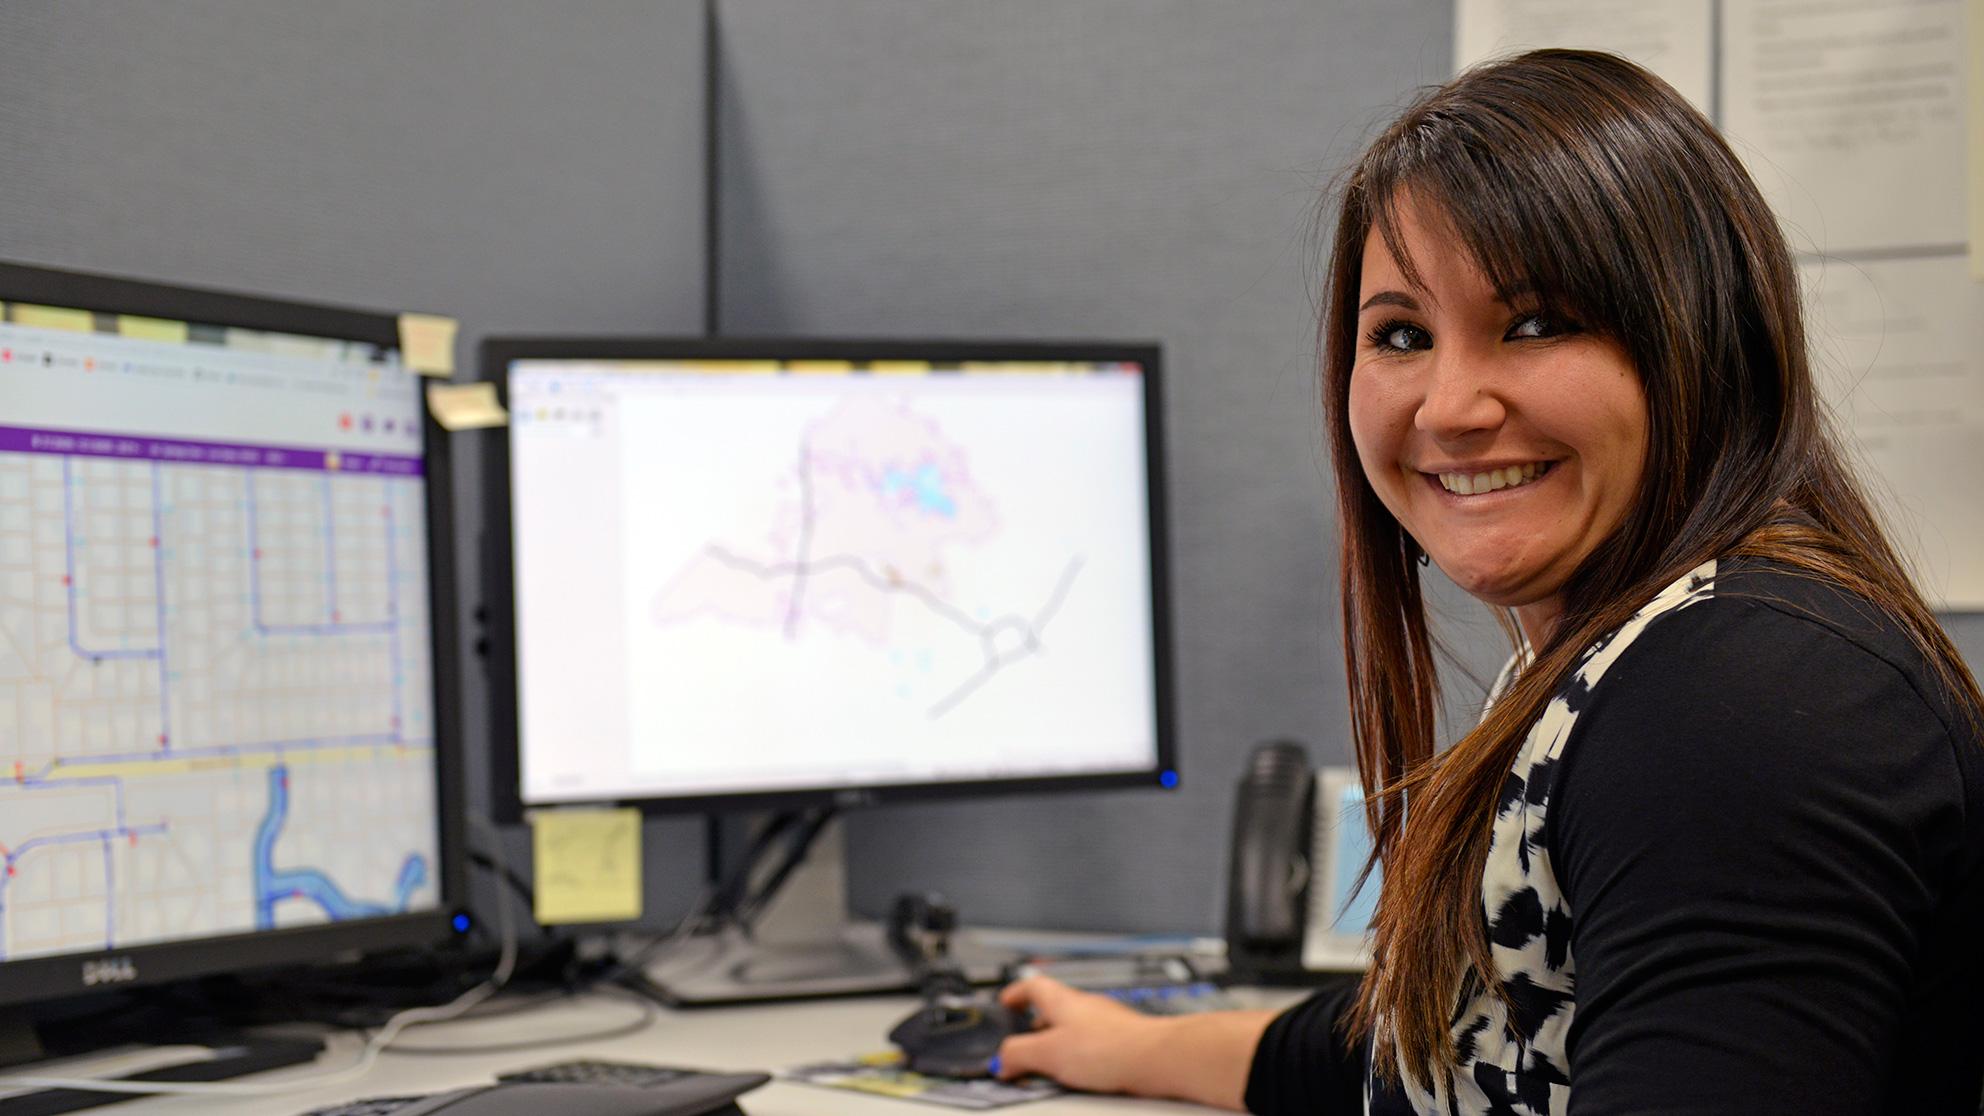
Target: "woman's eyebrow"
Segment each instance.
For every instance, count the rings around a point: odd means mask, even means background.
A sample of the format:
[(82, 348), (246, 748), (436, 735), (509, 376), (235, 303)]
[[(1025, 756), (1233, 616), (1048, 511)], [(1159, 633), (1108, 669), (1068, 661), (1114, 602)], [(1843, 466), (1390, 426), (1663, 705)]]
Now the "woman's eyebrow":
[(1419, 303), (1408, 294), (1397, 290), (1384, 290), (1371, 295), (1359, 308), (1360, 313), (1374, 306), (1383, 305), (1397, 306), (1415, 312), (1422, 311)]

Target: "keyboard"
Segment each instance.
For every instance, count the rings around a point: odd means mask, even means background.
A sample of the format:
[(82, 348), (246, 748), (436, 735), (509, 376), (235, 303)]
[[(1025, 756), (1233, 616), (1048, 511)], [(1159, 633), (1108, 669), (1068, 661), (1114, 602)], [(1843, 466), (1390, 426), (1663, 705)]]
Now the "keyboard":
[(499, 1082), (606, 1084), (636, 1087), (648, 1087), (696, 1075), (703, 1071), (629, 1063), (594, 1060), (573, 1060), (497, 1076)]
[(1210, 981), (1198, 981), (1185, 984), (1160, 984), (1094, 989), (1102, 994), (1118, 1000), (1145, 1014), (1156, 1015), (1178, 1015), (1209, 1011), (1231, 1010), (1240, 1006), (1226, 991)]
[(376, 1097), (313, 1110), (305, 1116), (547, 1116), (714, 1116), (739, 1113), (733, 1100), (770, 1079), (763, 1073), (716, 1073), (623, 1063), (583, 1061), (554, 1064), (508, 1075), (493, 1084), (425, 1095)]
[(1240, 1006), (1222, 986), (1202, 973), (1192, 960), (1180, 954), (1126, 954), (1037, 958), (1012, 967), (1003, 975), (1010, 980), (1037, 974), (1051, 977), (1079, 989), (1109, 996), (1147, 1015), (1175, 1015), (1234, 1009)]

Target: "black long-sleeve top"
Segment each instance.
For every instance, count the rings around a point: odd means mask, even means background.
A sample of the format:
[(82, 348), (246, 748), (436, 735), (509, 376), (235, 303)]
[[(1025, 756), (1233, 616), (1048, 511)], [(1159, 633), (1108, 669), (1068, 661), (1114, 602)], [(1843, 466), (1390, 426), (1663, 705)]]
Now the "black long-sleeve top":
[[(1513, 808), (1544, 819), (1528, 831), (1525, 879), (1494, 883), (1497, 859), (1516, 855), (1498, 840), (1483, 889), (1493, 940), (1522, 942), (1504, 920), (1535, 891), (1558, 923), (1536, 933), (1535, 945), (1564, 965), (1539, 973), (1538, 986), (1564, 989), (1543, 1019), (1472, 1020), (1452, 1095), (1414, 1100), (1388, 1086), (1373, 1090), (1370, 1111), (1618, 1116), (1744, 1114), (1974, 1116), (1984, 1075), (1984, 736), (1892, 622), (1856, 596), (1776, 568), (1724, 562), (1679, 592), (1623, 643), (1598, 648), (1603, 677), (1570, 682), (1560, 696), (1571, 720), (1559, 747), (1518, 760)], [(1353, 989), (1340, 985), (1289, 1010), (1270, 1024), (1254, 1056), (1245, 1102), (1256, 1114), (1364, 1113), (1368, 1046), (1352, 1047), (1335, 1029)], [(1502, 978), (1538, 954), (1513, 950)]]

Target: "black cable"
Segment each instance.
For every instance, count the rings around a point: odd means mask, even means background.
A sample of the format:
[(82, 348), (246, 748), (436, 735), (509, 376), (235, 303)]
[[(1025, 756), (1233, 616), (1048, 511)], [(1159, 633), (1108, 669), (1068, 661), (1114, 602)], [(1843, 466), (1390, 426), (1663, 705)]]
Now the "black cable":
[(535, 910), (534, 890), (529, 882), (522, 879), (514, 870), (506, 865), (500, 866), (486, 853), (470, 849), (469, 858), (472, 863), (499, 876), (501, 880), (508, 883), (522, 900), (527, 908)]
[(788, 839), (784, 856), (759, 888), (746, 897), (740, 904), (735, 915), (738, 924), (748, 932), (787, 879), (804, 861), (821, 832), (837, 815), (837, 807), (827, 806), (815, 810)]
[(734, 920), (737, 913), (751, 897), (750, 884), (751, 876), (773, 843), (798, 823), (803, 815), (798, 811), (780, 811), (772, 816), (765, 826), (754, 836), (748, 848), (712, 897), (711, 914), (719, 921)]

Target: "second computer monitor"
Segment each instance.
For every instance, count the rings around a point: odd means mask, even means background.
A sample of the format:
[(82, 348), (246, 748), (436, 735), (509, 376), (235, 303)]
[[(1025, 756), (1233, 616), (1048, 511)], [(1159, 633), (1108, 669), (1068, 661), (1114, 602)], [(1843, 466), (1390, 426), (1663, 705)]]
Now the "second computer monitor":
[(497, 797), (504, 813), (573, 802), (634, 801), (661, 809), (1109, 785), (1174, 786), (1155, 345), (985, 345), (900, 342), (497, 340), (485, 346), (485, 368), (506, 396), (512, 423), (491, 471), (497, 540), (499, 705)]

